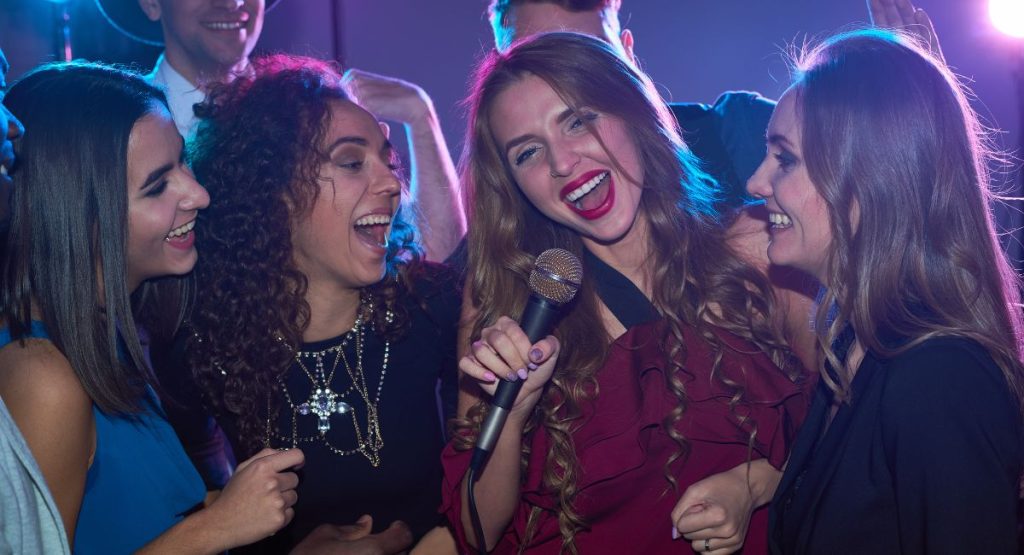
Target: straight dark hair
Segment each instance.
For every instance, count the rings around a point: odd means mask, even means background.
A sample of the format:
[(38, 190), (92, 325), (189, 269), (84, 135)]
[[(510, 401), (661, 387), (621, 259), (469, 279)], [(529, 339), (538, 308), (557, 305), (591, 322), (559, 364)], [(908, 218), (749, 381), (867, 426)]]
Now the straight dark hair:
[(144, 357), (134, 319), (126, 275), (127, 211), (127, 151), (132, 128), (140, 118), (168, 104), (162, 92), (133, 72), (98, 64), (75, 62), (42, 65), (12, 86), (3, 103), (20, 118), (28, 130), (18, 144), (19, 164), (11, 197), (10, 220), (0, 278), (0, 312), (14, 340), (24, 340), (30, 332), (35, 307), (49, 337), (68, 360), (88, 395), (104, 412), (127, 413), (137, 412), (147, 384), (155, 384)]

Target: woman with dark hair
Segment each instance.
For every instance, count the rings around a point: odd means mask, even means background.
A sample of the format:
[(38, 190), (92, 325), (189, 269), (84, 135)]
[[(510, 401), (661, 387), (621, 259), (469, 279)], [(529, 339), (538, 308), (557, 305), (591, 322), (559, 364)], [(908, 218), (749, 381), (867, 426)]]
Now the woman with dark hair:
[(821, 352), (820, 384), (772, 505), (771, 547), (775, 553), (1017, 553), (1018, 481), (1022, 467), (1022, 319), (1018, 281), (1001, 251), (993, 226), (986, 154), (981, 126), (966, 99), (966, 92), (946, 66), (908, 38), (881, 31), (861, 31), (834, 37), (802, 57), (795, 83), (781, 98), (768, 128), (768, 155), (748, 185), (749, 192), (766, 199), (772, 222), (771, 262), (796, 267), (815, 275), (827, 289), (816, 321)]
[(130, 552), (215, 553), (271, 535), (291, 519), (297, 475), (282, 471), (302, 462), (302, 452), (261, 452), (244, 464), (218, 500), (204, 509), (202, 484), (165, 417), (154, 392), (158, 387), (149, 366), (134, 315), (150, 279), (190, 272), (197, 259), (194, 228), (197, 212), (208, 204), (208, 196), (182, 161), (182, 141), (170, 117), (163, 94), (132, 73), (97, 64), (52, 64), (33, 71), (10, 89), (3, 102), (31, 130), (18, 143), (17, 185), (13, 189), (0, 288), (0, 393), (46, 478), (74, 553), (126, 553)]
[(213, 89), (207, 101), (196, 109), (201, 121), (189, 153), (193, 169), (210, 191), (212, 203), (199, 219), (204, 231), (197, 242), (204, 254), (195, 270), (195, 298), (172, 360), (189, 367), (204, 405), (213, 412), (237, 454), (249, 454), (263, 447), (301, 447), (307, 455), (294, 522), (259, 548), (275, 553), (287, 551), (323, 523), (311, 540), (323, 540), (334, 549), (345, 549), (335, 524), (353, 524), (376, 533), (364, 539), (394, 553), (422, 537), (440, 523), (440, 454), (444, 441), (436, 393), (439, 378), (443, 378), (454, 406), (455, 338), (460, 298), (456, 280), (443, 267), (421, 261), (401, 202), (405, 184), (385, 126), (347, 98), (334, 66), (305, 57), (272, 56), (254, 61), (254, 73)]
[[(782, 371), (790, 357), (772, 329), (773, 302), (765, 276), (744, 264), (726, 245), (725, 232), (712, 208), (712, 182), (696, 166), (652, 82), (598, 39), (569, 33), (552, 33), (520, 42), (506, 53), (492, 53), (478, 68), (473, 91), (463, 179), (472, 192), (467, 295), (474, 342), (459, 367), (474, 383), (460, 401), (460, 433), (446, 453), (446, 510), (466, 551), (479, 540), (470, 531), (464, 477), (486, 397), (501, 379), (526, 380), (475, 491), (487, 548), (500, 552), (662, 553), (685, 548), (676, 541), (688, 518), (711, 507), (710, 501), (676, 505), (683, 491), (704, 480), (725, 479), (738, 487), (728, 502), (739, 506), (742, 522), (712, 526), (688, 537), (700, 551), (731, 552), (747, 541), (747, 552), (764, 551), (766, 512), (756, 511), (747, 530), (749, 511), (768, 500), (806, 405), (795, 371)], [(509, 316), (522, 312), (533, 256), (551, 247), (565, 248), (584, 260), (584, 284), (553, 335), (533, 345)]]

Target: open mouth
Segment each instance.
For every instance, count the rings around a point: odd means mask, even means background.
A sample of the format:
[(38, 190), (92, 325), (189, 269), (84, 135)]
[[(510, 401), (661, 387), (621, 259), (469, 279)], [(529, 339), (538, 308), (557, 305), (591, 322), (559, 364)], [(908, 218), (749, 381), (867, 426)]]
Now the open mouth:
[(385, 214), (369, 214), (359, 218), (354, 222), (353, 227), (360, 238), (370, 245), (379, 249), (386, 249), (388, 245), (388, 238), (392, 219), (391, 215)]
[(783, 213), (777, 212), (769, 212), (769, 221), (773, 230), (778, 229), (785, 229), (792, 226), (792, 222), (789, 216)]
[(194, 237), (192, 231), (196, 222), (195, 218), (185, 224), (170, 231), (165, 238), (165, 241), (172, 243), (180, 243), (191, 242)]
[(588, 219), (594, 219), (603, 215), (609, 210), (614, 202), (614, 189), (610, 171), (604, 170), (595, 170), (584, 174), (564, 187), (561, 192), (562, 198), (576, 213)]

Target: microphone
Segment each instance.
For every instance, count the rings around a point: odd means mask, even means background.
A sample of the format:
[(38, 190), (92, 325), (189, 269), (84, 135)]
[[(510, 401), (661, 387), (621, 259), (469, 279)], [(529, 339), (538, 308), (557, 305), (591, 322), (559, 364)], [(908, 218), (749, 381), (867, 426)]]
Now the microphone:
[[(553, 248), (544, 251), (536, 258), (534, 268), (529, 277), (529, 285), (532, 292), (527, 302), (519, 323), (531, 343), (535, 343), (551, 333), (559, 316), (561, 306), (569, 302), (579, 289), (582, 276), (582, 266), (580, 260), (570, 252), (559, 248)], [(513, 381), (501, 380), (492, 399), (491, 408), (482, 424), (471, 462), (471, 468), (478, 470), (492, 451), (515, 400), (525, 380)]]

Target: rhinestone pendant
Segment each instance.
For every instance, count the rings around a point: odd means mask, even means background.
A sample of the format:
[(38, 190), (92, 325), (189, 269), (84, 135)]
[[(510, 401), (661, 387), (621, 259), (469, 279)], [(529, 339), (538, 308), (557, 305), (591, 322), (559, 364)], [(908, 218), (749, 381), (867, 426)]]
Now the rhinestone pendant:
[(351, 406), (346, 402), (338, 400), (338, 394), (329, 389), (316, 388), (311, 394), (307, 401), (296, 407), (299, 413), (303, 415), (314, 414), (318, 417), (318, 431), (322, 435), (331, 429), (329, 418), (334, 413), (341, 415), (347, 414), (351, 410)]

